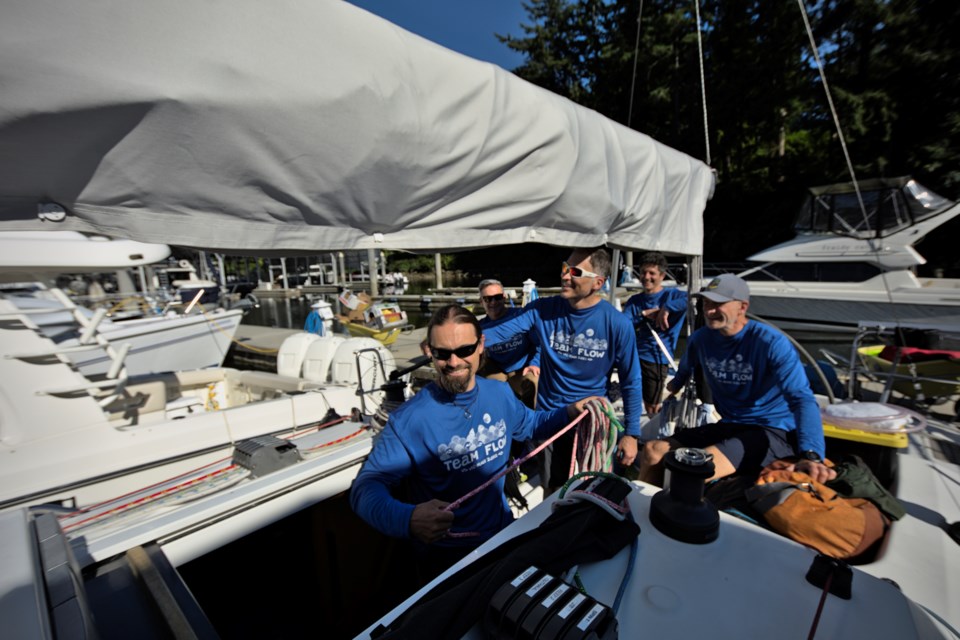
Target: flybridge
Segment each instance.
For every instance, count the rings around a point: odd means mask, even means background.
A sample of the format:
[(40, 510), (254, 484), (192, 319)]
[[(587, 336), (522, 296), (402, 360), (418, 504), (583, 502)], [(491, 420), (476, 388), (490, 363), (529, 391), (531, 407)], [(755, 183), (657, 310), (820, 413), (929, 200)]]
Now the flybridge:
[[(812, 188), (797, 218), (794, 229), (798, 233), (832, 233), (866, 239), (873, 238), (884, 238), (945, 212), (954, 203), (924, 187), (909, 177), (890, 179), (876, 179), (859, 183), (859, 195), (852, 182)], [(955, 215), (959, 210), (954, 210), (954, 214), (936, 223), (941, 224)]]

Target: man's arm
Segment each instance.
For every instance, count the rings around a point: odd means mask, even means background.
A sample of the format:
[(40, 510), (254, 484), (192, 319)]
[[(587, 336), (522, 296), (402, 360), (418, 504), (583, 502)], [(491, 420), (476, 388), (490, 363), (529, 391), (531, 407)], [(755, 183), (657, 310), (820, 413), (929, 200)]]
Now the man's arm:
[(691, 357), (695, 352), (695, 341), (693, 335), (688, 342), (687, 348), (679, 362), (675, 376), (666, 384), (666, 388), (670, 395), (676, 395), (683, 387), (686, 383), (691, 373)]
[(351, 486), (350, 503), (355, 513), (377, 530), (389, 536), (399, 538), (409, 538), (411, 534), (411, 522), (415, 509), (414, 505), (401, 502), (391, 495), (391, 489), (412, 473), (412, 463), (397, 434), (394, 415), (390, 420)]
[(532, 302), (510, 318), (491, 327), (482, 329), (485, 340), (485, 346), (489, 347), (505, 341), (518, 334), (529, 332), (534, 325), (538, 312), (538, 300)]
[(527, 337), (529, 341), (530, 347), (529, 357), (522, 371), (523, 376), (529, 373), (539, 376), (540, 372), (541, 348), (539, 338), (536, 332), (531, 331)]
[(655, 322), (657, 327), (662, 331), (667, 331), (679, 324), (684, 319), (687, 308), (687, 298), (686, 294), (678, 290), (670, 289), (664, 298), (663, 303), (656, 316)]
[(779, 388), (787, 402), (796, 424), (799, 452), (813, 451), (822, 458), (825, 456), (825, 446), (820, 409), (812, 392), (808, 380), (796, 351), (783, 336), (779, 336), (777, 341), (772, 346), (771, 367)]
[(618, 450), (622, 465), (632, 465), (637, 453), (640, 430), (640, 417), (643, 413), (642, 380), (635, 335), (632, 326), (628, 323), (617, 323), (613, 325), (616, 354), (616, 364), (624, 405), (625, 435), (621, 438)]

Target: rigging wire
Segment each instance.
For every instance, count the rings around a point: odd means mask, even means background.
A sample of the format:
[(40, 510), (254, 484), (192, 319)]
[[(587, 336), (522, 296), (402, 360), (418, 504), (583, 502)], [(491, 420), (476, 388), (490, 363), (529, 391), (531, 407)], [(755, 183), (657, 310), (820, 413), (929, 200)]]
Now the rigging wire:
[[(824, 90), (846, 163), (865, 225), (869, 228), (870, 224), (858, 182), (838, 115), (813, 33), (806, 8), (803, 0), (797, 0), (803, 20), (810, 46)], [(883, 277), (884, 286), (891, 312), (897, 325), (899, 325), (899, 321), (889, 285), (887, 279)], [(875, 238), (867, 238), (866, 240), (878, 263), (880, 249)]]
[(634, 52), (633, 59), (633, 65), (627, 123), (627, 128), (631, 127), (635, 92), (639, 47), (642, 24), (643, 4), (643, 0), (639, 1), (639, 9), (637, 21), (637, 29)]
[(709, 167), (712, 163), (709, 136), (708, 114), (705, 83), (704, 60), (702, 38), (702, 32), (699, 0), (694, 1), (695, 8), (697, 29), (697, 38), (699, 57), (699, 67), (703, 116), (705, 143), (705, 162)]

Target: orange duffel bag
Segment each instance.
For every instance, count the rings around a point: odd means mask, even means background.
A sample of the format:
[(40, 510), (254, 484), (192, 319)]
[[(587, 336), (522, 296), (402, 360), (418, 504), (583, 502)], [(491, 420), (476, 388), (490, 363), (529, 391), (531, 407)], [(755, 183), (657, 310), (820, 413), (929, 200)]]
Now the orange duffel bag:
[(780, 468), (767, 467), (761, 472), (756, 484), (746, 490), (746, 497), (773, 530), (833, 558), (842, 559), (852, 558), (862, 553), (882, 537), (889, 522), (873, 502), (863, 498), (846, 498), (804, 473)]

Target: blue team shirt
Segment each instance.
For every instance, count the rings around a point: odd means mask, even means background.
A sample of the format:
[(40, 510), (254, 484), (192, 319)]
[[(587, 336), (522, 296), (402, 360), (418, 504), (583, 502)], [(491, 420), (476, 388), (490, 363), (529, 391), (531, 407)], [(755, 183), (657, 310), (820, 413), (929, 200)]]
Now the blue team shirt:
[[(673, 288), (665, 288), (658, 292), (651, 294), (645, 292), (632, 296), (624, 307), (623, 312), (631, 321), (635, 329), (638, 351), (638, 356), (641, 361), (658, 364), (668, 364), (667, 359), (654, 338), (651, 329), (655, 330), (671, 354), (675, 358), (677, 344), (687, 309), (687, 294), (683, 291)], [(659, 330), (653, 323), (643, 319), (642, 311), (658, 308), (665, 309), (669, 312), (668, 329), (664, 331)]]
[[(373, 527), (391, 537), (410, 538), (409, 524), (415, 505), (435, 498), (452, 503), (481, 485), (506, 467), (512, 440), (546, 439), (568, 423), (566, 408), (548, 412), (533, 411), (520, 402), (506, 383), (477, 377), (472, 391), (453, 395), (432, 382), (392, 413), (383, 431), (352, 485), (349, 501), (355, 512)], [(475, 546), (496, 534), (514, 519), (503, 491), (504, 479), (500, 479), (456, 509), (452, 531), (480, 533), (476, 537), (446, 538), (435, 544), (443, 546)], [(390, 491), (406, 478), (411, 492), (409, 503), (398, 501)]]
[(815, 450), (822, 458), (826, 453), (820, 411), (797, 353), (786, 337), (773, 327), (751, 320), (739, 333), (729, 337), (707, 327), (700, 328), (692, 335), (670, 388), (679, 389), (691, 375), (691, 361), (701, 367), (712, 393), (715, 407), (724, 420), (737, 423), (762, 425), (797, 433), (799, 451)]
[[(535, 338), (528, 332), (520, 332), (499, 343), (485, 346), (485, 355), (498, 363), (506, 374), (528, 366), (539, 366), (540, 358)], [(521, 309), (516, 307), (507, 307), (502, 317), (495, 321), (486, 316), (478, 321), (485, 334), (488, 329), (498, 325), (521, 313)]]
[(537, 409), (553, 410), (592, 395), (605, 396), (610, 375), (616, 366), (624, 402), (626, 434), (638, 436), (640, 432), (640, 416), (643, 411), (641, 375), (633, 326), (625, 316), (605, 300), (585, 309), (574, 309), (567, 300), (558, 295), (532, 301), (518, 315), (484, 331), (487, 347), (504, 341), (519, 332), (534, 332), (540, 347), (541, 374), (538, 385)]

